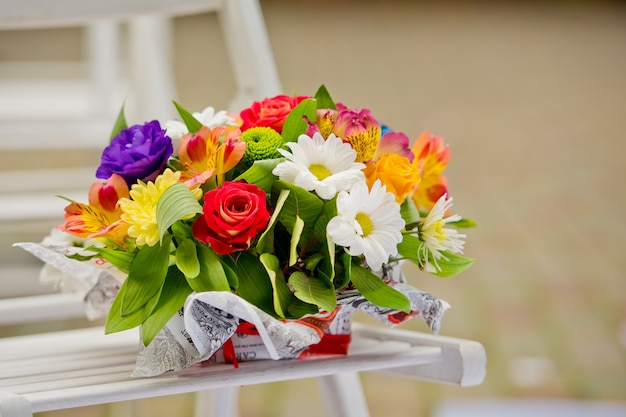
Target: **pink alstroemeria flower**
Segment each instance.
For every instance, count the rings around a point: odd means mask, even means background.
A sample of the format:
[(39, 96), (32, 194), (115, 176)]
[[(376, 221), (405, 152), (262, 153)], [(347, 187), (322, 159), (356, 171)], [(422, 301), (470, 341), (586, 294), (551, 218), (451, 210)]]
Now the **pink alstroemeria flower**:
[(181, 178), (190, 187), (196, 184), (202, 184), (215, 175), (218, 181), (218, 185), (223, 182), (223, 175), (236, 166), (245, 153), (245, 143), (239, 140), (241, 133), (240, 129), (232, 126), (211, 128), (204, 126), (195, 133), (188, 133), (181, 138), (178, 155), (180, 162), (188, 169), (181, 172)]
[(442, 173), (446, 167), (450, 157), (450, 149), (445, 145), (442, 137), (433, 135), (428, 131), (424, 131), (416, 140), (412, 148), (413, 153), (420, 163), (422, 171), (421, 177), (421, 181), (412, 197), (415, 204), (418, 208), (423, 208), (430, 211), (438, 200), (445, 194), (448, 194), (447, 178)]
[(410, 147), (410, 140), (406, 134), (396, 131), (389, 131), (382, 136), (372, 159), (376, 160), (387, 154), (396, 154), (400, 156), (405, 157), (412, 163), (414, 159), (414, 155)]
[(317, 112), (316, 122), (308, 121), (308, 126), (305, 132), (306, 136), (312, 137), (316, 133), (320, 133), (325, 140), (332, 132), (337, 119), (338, 111), (331, 109), (318, 109)]
[(82, 238), (107, 238), (118, 244), (123, 245), (127, 233), (128, 225), (120, 219), (121, 211), (118, 205), (119, 198), (129, 198), (129, 190), (125, 180), (119, 174), (113, 174), (104, 182), (94, 182), (90, 188), (88, 200), (89, 204), (74, 202), (65, 207), (65, 224), (57, 227), (63, 231)]
[(381, 128), (378, 122), (371, 114), (370, 109), (363, 109), (359, 111), (347, 109), (338, 111), (337, 118), (332, 132), (346, 142), (350, 143), (352, 147), (357, 153), (356, 162), (366, 162), (371, 160), (378, 146), (381, 136)]

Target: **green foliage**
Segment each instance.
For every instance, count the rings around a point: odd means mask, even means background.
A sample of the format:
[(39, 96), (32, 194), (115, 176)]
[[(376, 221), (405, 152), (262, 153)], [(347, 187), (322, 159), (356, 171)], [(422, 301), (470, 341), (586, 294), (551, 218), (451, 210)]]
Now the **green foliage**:
[(405, 222), (407, 229), (416, 227), (416, 222), (418, 222), (420, 218), (420, 214), (415, 205), (412, 198), (406, 198), (404, 202), (401, 205), (401, 216)]
[(367, 269), (353, 262), (351, 268), (351, 280), (354, 285), (367, 300), (381, 307), (400, 310), (408, 314), (411, 310), (410, 302), (406, 296), (388, 285), (380, 278)]
[(298, 104), (289, 114), (285, 121), (282, 131), (284, 142), (297, 142), (298, 136), (306, 132), (307, 124), (305, 117), (312, 121), (316, 121), (317, 114), (316, 116), (317, 104), (315, 99), (305, 99)]
[[(317, 102), (317, 109), (328, 109), (337, 110), (336, 106), (328, 91), (325, 86), (326, 85), (321, 85), (318, 89), (314, 96)], [(316, 119), (311, 119), (314, 120)]]
[(232, 257), (225, 257), (223, 260), (236, 274), (239, 279), (238, 295), (267, 313), (276, 317), (277, 315), (274, 309), (273, 300), (273, 289), (268, 274), (258, 258), (250, 252), (245, 251), (238, 254), (236, 260)]
[(157, 206), (156, 215), (160, 238), (162, 240), (164, 235), (171, 226), (179, 220), (193, 215), (198, 213), (202, 213), (202, 207), (196, 200), (191, 192), (184, 183), (178, 183), (167, 188), (158, 201)]
[(162, 287), (168, 270), (170, 246), (170, 239), (166, 237), (160, 245), (150, 246), (143, 246), (137, 253), (131, 263), (129, 274), (124, 283), (126, 290), (122, 295), (121, 300), (120, 315), (124, 317), (142, 308), (160, 292)]
[[(435, 272), (430, 273), (439, 277), (446, 278), (454, 276), (470, 267), (475, 261), (475, 259), (462, 256), (450, 253), (451, 252), (442, 251), (443, 258), (439, 259), (437, 263), (440, 269)], [(429, 261), (434, 264), (432, 257)]]
[(274, 183), (279, 178), (271, 173), (281, 160), (282, 159), (269, 159), (263, 160), (255, 161), (252, 166), (236, 178), (235, 180), (240, 180), (255, 184), (267, 194), (269, 194)]
[(230, 291), (230, 284), (223, 267), (220, 257), (211, 249), (205, 245), (198, 243), (196, 246), (200, 268), (198, 275), (194, 278), (187, 277), (187, 281), (193, 290), (197, 292), (214, 291)]
[(130, 266), (135, 256), (135, 252), (130, 252), (103, 247), (90, 246), (86, 249), (89, 251), (98, 253), (101, 257), (112, 264), (117, 269), (124, 273), (128, 273), (130, 270)]
[(109, 142), (123, 130), (127, 129), (128, 127), (125, 117), (125, 107), (124, 103), (121, 107), (113, 127), (110, 135)]
[(147, 346), (167, 323), (183, 306), (186, 299), (192, 290), (186, 281), (184, 275), (175, 267), (173, 266), (168, 269), (168, 273), (157, 303), (150, 315), (142, 324), (141, 331), (143, 346)]
[(257, 242), (256, 249), (257, 253), (270, 253), (274, 252), (274, 229), (277, 219), (290, 192), (289, 190), (282, 190), (279, 195), (274, 206), (274, 210), (266, 228), (260, 236)]
[(289, 279), (289, 284), (292, 285), (295, 291), (295, 296), (305, 302), (319, 306), (322, 310), (329, 311), (334, 311), (337, 301), (334, 289), (326, 280), (314, 277), (300, 271), (297, 271), (292, 273)]
[(188, 111), (175, 101), (173, 102), (183, 122), (187, 128), (190, 133), (196, 133), (204, 125), (200, 122)]
[(448, 225), (453, 226), (459, 228), (472, 228), (477, 226), (477, 225), (476, 221), (470, 218), (463, 218), (459, 220), (454, 222), (449, 222)]
[(177, 268), (184, 274), (184, 276), (190, 279), (196, 278), (200, 273), (200, 264), (195, 242), (192, 239), (184, 238), (177, 248), (175, 254)]
[(259, 260), (264, 267), (269, 277), (272, 287), (273, 308), (278, 316), (283, 319), (287, 317), (287, 309), (292, 297), (291, 291), (287, 285), (282, 271), (280, 267), (279, 259), (274, 255), (267, 253), (260, 254)]

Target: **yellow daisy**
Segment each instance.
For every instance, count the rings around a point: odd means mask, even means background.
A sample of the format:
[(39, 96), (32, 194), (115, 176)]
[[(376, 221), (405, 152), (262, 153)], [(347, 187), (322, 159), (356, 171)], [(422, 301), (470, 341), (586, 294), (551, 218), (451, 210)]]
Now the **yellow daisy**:
[(130, 225), (128, 229), (128, 235), (136, 239), (137, 246), (147, 245), (152, 246), (156, 245), (159, 241), (159, 233), (156, 215), (157, 205), (160, 198), (167, 188), (179, 182), (181, 172), (167, 169), (153, 181), (145, 183), (141, 181), (133, 185), (130, 191), (130, 198), (123, 198), (118, 201), (123, 213), (120, 218)]

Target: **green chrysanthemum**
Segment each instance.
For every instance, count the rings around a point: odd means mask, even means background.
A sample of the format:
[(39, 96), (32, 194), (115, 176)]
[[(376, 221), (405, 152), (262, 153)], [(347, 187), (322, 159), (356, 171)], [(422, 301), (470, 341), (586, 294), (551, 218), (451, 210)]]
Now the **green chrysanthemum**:
[(243, 160), (245, 164), (249, 166), (253, 164), (254, 161), (267, 159), (280, 158), (281, 154), (276, 150), (282, 147), (284, 143), (282, 136), (272, 128), (266, 127), (254, 127), (243, 132), (240, 139), (246, 143), (246, 151)]

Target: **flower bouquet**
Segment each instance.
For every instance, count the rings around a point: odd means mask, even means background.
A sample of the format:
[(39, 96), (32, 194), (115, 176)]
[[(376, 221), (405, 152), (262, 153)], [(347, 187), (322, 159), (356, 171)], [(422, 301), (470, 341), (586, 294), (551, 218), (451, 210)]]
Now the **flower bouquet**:
[(55, 234), (41, 244), (18, 243), (63, 273), (83, 283), (89, 309), (106, 313), (106, 333), (141, 327), (141, 341), (135, 375), (154, 375), (210, 360), (276, 359), (348, 352), (351, 314), (359, 309), (392, 326), (418, 315), (436, 332), (447, 303), (406, 284), (401, 269), (401, 262), (412, 261), (423, 271), (444, 278), (468, 268), (474, 260), (462, 256), (465, 236), (456, 229), (473, 226), (473, 221), (449, 214), (452, 202), (443, 173), (451, 153), (441, 138), (424, 131), (411, 146), (408, 136), (381, 125), (367, 109), (356, 110), (334, 102), (324, 85), (312, 96), (278, 96), (256, 102), (236, 115), (207, 108), (203, 113), (191, 113), (175, 102), (181, 121), (153, 121), (128, 127), (122, 109), (95, 175), (99, 180), (89, 190), (88, 203), (70, 201), (65, 210), (65, 223), (57, 228), (66, 236), (62, 242)]

